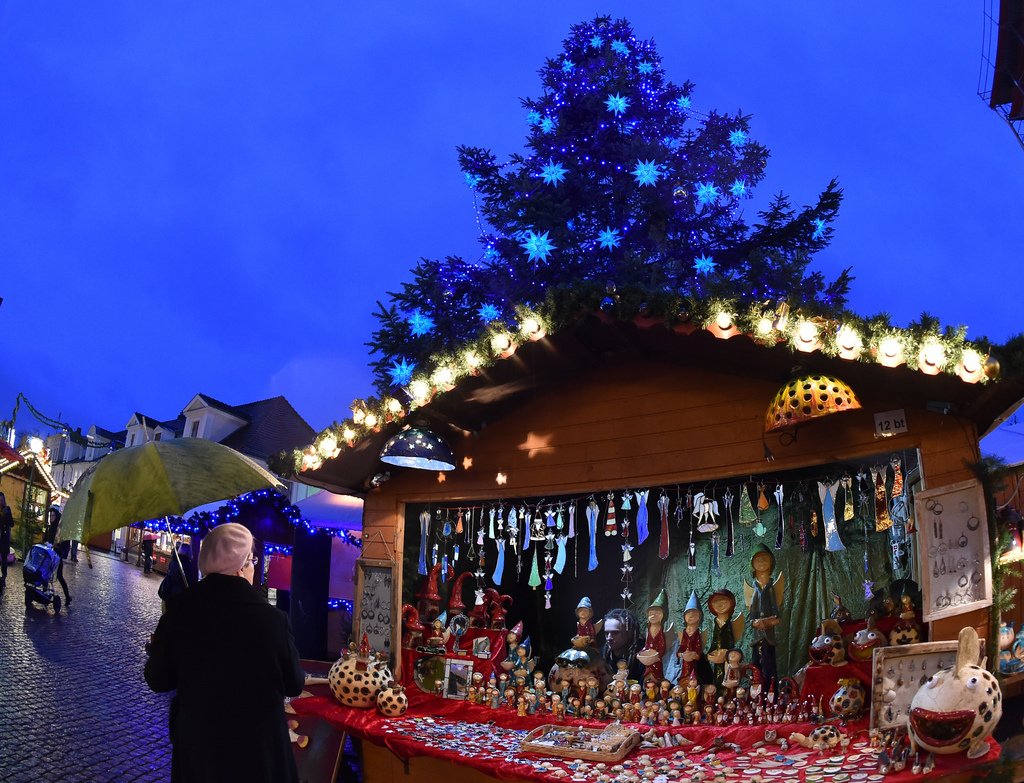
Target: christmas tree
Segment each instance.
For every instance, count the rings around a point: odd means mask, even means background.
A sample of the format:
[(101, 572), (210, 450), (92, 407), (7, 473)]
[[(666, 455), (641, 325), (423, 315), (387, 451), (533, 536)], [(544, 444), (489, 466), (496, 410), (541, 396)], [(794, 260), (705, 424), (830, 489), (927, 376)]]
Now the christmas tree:
[(691, 105), (692, 83), (677, 86), (667, 80), (653, 42), (636, 39), (627, 21), (602, 17), (573, 27), (560, 55), (547, 61), (540, 73), (544, 90), (540, 98), (523, 100), (528, 132), (526, 155), (514, 154), (503, 164), (485, 148), (460, 147), (459, 162), (489, 230), (480, 239), (484, 250), (478, 260), (421, 261), (413, 277), (377, 314), (380, 325), (368, 346), (381, 357), (373, 363), (380, 391), (407, 383), (414, 369), (454, 342), (470, 340), (491, 321), (512, 319), (517, 305), (538, 306), (552, 289), (594, 281), (689, 301), (714, 298), (748, 303), (783, 300), (826, 314), (841, 310), (851, 280), (847, 269), (832, 283), (806, 269), (813, 254), (828, 244), (842, 194), (834, 181), (828, 184), (815, 206), (797, 210), (780, 194), (750, 227), (745, 223), (740, 209), (762, 178), (769, 151), (749, 137), (749, 116), (697, 112)]

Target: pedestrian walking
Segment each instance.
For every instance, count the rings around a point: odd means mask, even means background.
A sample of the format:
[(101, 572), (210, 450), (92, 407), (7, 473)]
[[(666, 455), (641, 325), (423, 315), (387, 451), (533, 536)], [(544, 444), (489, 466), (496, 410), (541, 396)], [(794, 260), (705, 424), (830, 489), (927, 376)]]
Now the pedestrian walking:
[(69, 608), (72, 601), (63, 571), (63, 563), (70, 553), (70, 541), (55, 542), (60, 526), (61, 512), (57, 506), (51, 506), (48, 510), (48, 524), (44, 536), (44, 541), (52, 545), (55, 552), (59, 557), (56, 573), (56, 577), (63, 591), (65, 598), (64, 606)]
[(298, 776), (284, 711), (284, 697), (299, 695), (305, 682), (287, 614), (269, 604), (252, 583), (257, 558), (253, 553), (253, 537), (243, 525), (228, 522), (215, 527), (202, 541), (198, 564), (202, 580), (170, 599), (154, 633), (144, 677), (152, 690), (162, 693), (177, 690), (170, 712), (170, 737), (172, 744), (171, 782), (210, 783), (237, 780), (252, 783), (297, 783)]
[(146, 530), (143, 535), (142, 540), (142, 548), (144, 560), (144, 573), (151, 573), (153, 567), (154, 547), (158, 537), (154, 531)]
[(190, 544), (177, 541), (173, 544), (176, 553), (172, 552), (167, 572), (158, 589), (158, 595), (164, 602), (198, 582), (198, 570), (193, 561)]
[(2, 565), (0, 565), (0, 593), (2, 593), (6, 585), (6, 581), (7, 575), (11, 541), (11, 530), (13, 526), (13, 519), (11, 510), (6, 501), (4, 493), (0, 492), (0, 560), (2, 560)]

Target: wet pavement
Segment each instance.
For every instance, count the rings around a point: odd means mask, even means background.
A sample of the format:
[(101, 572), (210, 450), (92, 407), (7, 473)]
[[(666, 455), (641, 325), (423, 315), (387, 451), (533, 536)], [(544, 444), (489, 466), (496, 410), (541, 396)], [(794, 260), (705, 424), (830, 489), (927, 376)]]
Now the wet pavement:
[(66, 562), (64, 569), (73, 603), (55, 615), (52, 608), (36, 604), (26, 609), (20, 562), (9, 568), (7, 587), (0, 601), (0, 779), (7, 783), (77, 783), (81, 781), (167, 781), (170, 777), (170, 746), (166, 730), (169, 696), (151, 693), (143, 680), (144, 646), (160, 617), (159, 574), (143, 574), (140, 569), (103, 554), (92, 553), (93, 569), (89, 568), (83, 551), (77, 563)]

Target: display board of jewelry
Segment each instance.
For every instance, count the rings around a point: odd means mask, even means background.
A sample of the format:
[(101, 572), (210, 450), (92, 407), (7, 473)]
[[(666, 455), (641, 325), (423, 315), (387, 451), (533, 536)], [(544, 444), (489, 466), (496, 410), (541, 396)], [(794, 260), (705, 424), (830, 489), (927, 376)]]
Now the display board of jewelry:
[[(906, 726), (910, 705), (917, 691), (931, 675), (941, 669), (955, 665), (958, 640), (950, 640), (876, 648), (873, 653), (872, 678), (872, 698), (870, 728), (884, 730)], [(982, 655), (985, 655), (985, 639), (980, 641)]]
[(976, 479), (916, 493), (915, 504), (919, 541), (923, 620), (927, 622), (990, 606), (992, 602), (992, 579), (986, 505), (981, 483)]
[(617, 722), (599, 729), (547, 724), (539, 727), (530, 732), (524, 737), (520, 747), (521, 751), (547, 755), (564, 756), (581, 759), (610, 762), (620, 760), (641, 743), (642, 739), (640, 733)]

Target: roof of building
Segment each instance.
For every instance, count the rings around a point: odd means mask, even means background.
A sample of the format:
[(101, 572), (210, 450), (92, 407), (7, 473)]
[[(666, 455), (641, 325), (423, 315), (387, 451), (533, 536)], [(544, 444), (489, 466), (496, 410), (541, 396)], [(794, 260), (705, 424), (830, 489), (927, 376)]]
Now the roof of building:
[[(198, 396), (206, 402), (210, 406), (223, 411), (247, 421), (251, 420), (248, 413), (243, 409), (247, 406), (232, 406), (203, 393), (199, 393)], [(251, 405), (257, 403), (249, 403)]]
[(254, 402), (232, 408), (250, 422), (220, 441), (225, 445), (261, 461), (280, 452), (303, 447), (312, 441), (316, 434), (315, 430), (299, 415), (285, 397), (280, 396)]

